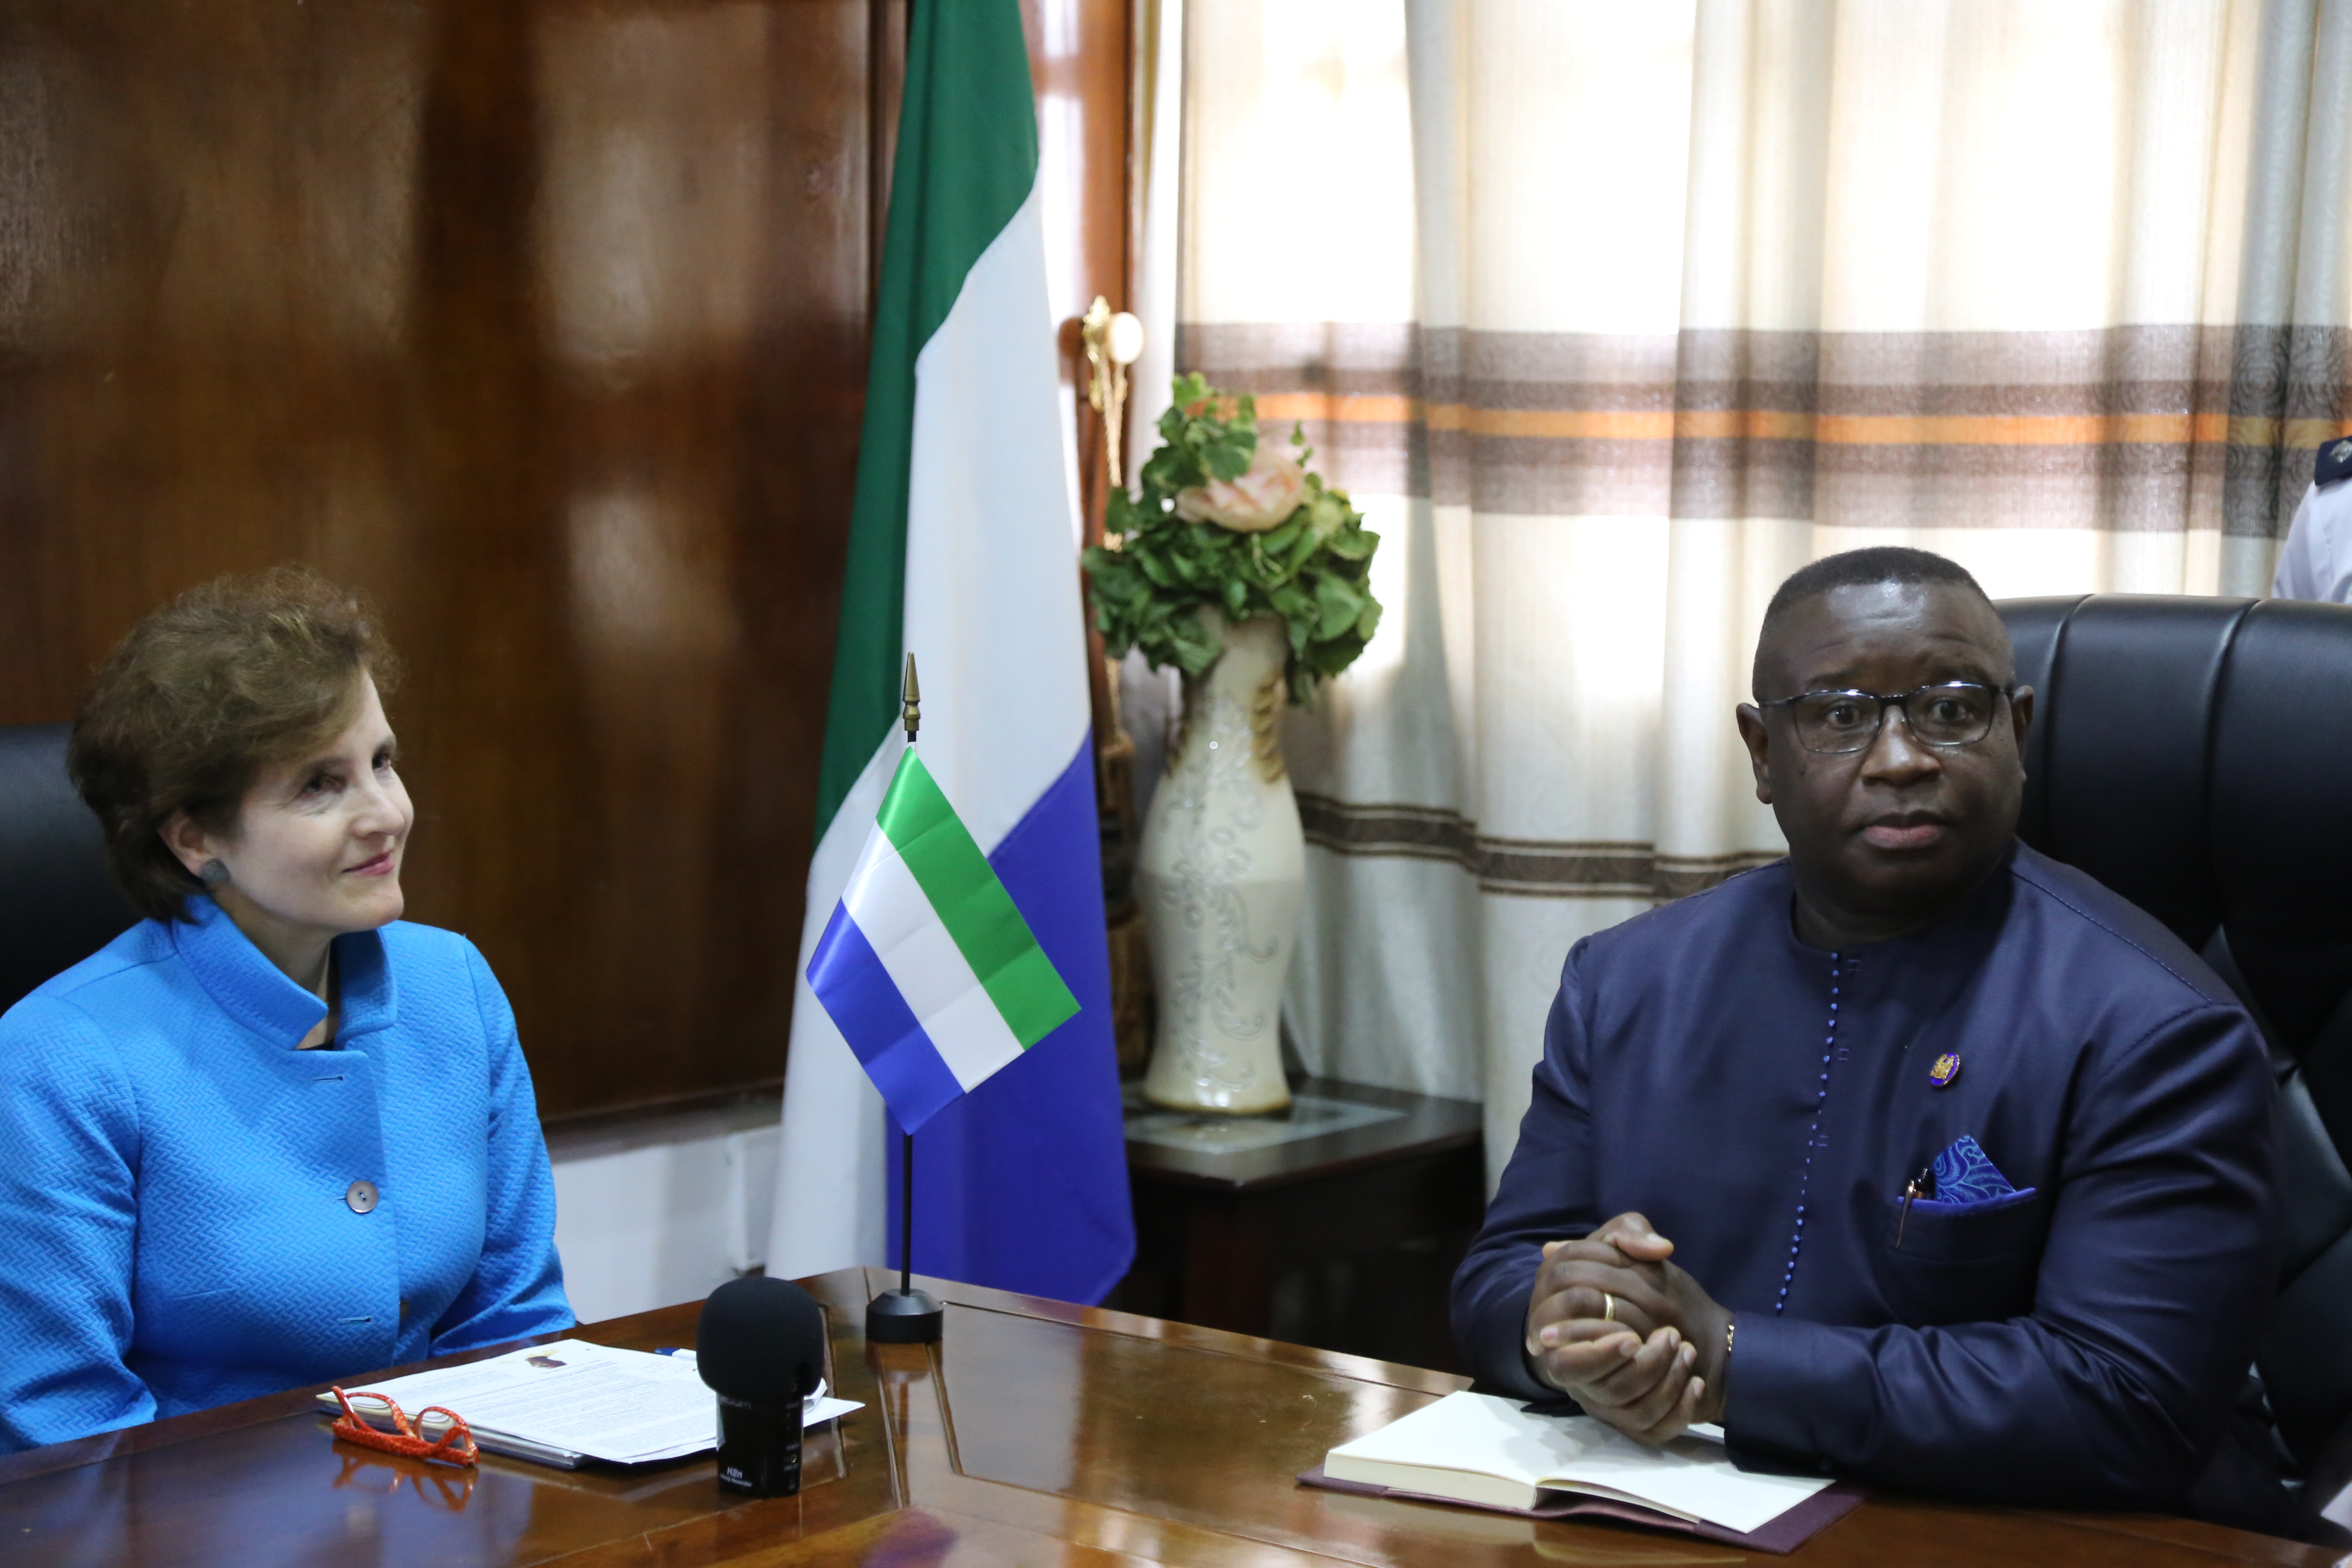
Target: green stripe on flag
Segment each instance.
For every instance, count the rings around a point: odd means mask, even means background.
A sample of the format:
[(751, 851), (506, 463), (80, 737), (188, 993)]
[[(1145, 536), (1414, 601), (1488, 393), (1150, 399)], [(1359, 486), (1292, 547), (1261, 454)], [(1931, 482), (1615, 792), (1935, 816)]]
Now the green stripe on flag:
[(1027, 1049), (1081, 1008), (1045, 952), (1015, 903), (917, 754), (905, 752), (879, 812), (879, 826), (900, 854), (930, 904), (1021, 1046)]
[(913, 7), (882, 264), (875, 299), (871, 355), (818, 794), (817, 832), (821, 837), (898, 716), (905, 630), (902, 624), (917, 357), (945, 320), (974, 264), (1018, 211), (1034, 185), (1038, 163), (1035, 108), (1018, 0), (928, 0)]

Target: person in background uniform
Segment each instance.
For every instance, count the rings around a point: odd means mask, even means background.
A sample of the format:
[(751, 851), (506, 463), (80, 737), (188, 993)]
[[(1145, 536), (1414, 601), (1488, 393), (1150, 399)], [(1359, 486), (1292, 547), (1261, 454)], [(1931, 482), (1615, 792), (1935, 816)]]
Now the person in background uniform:
[(362, 605), (310, 574), (289, 569), (197, 588), (136, 626), (100, 668), (76, 722), (68, 756), (79, 789), (102, 822), (111, 876), (146, 919), (0, 1016), (0, 1453), (572, 1326), (553, 1238), (555, 1200), (531, 1085), (506, 999), (479, 952), (461, 936), (402, 921), (401, 864), (414, 819), (380, 697), (394, 686), (394, 658)]
[(2315, 458), (2314, 481), (2297, 508), (2277, 564), (2271, 591), (2272, 597), (2352, 604), (2352, 437), (2331, 442), (2320, 448)]
[(1801, 1466), (1961, 1501), (2179, 1510), (2255, 1529), (2293, 1529), (2267, 1428), (2236, 1408), (2277, 1276), (2271, 1079), (2256, 1028), (2220, 980), (2150, 915), (2016, 840), (2032, 692), (2016, 685), (2011, 640), (1979, 585), (1955, 563), (1917, 551), (1874, 548), (1826, 558), (1791, 575), (1768, 608), (1739, 729), (1790, 849), (1786, 858), (1578, 942), (1567, 958), (1517, 1144), (1453, 1289), (1456, 1340), (1484, 1385), (1533, 1400), (1568, 1394), (1587, 1412), (1651, 1443), (1717, 1421), (1734, 1445)]

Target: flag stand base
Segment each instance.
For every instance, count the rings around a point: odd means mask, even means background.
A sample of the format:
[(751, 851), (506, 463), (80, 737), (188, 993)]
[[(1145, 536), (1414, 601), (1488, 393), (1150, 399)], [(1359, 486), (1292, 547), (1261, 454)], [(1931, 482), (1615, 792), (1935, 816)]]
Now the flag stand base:
[[(941, 1339), (943, 1310), (938, 1300), (912, 1286), (911, 1255), (914, 1212), (914, 1155), (912, 1132), (901, 1133), (901, 1175), (900, 1280), (898, 1288), (870, 1299), (866, 1314), (866, 1338), (868, 1343), (935, 1343)], [(905, 694), (908, 742), (911, 746), (914, 734), (916, 689), (912, 654), (908, 656)]]
[(943, 1311), (940, 1302), (927, 1293), (917, 1289), (889, 1290), (870, 1300), (866, 1313), (866, 1339), (870, 1343), (931, 1343), (940, 1340)]

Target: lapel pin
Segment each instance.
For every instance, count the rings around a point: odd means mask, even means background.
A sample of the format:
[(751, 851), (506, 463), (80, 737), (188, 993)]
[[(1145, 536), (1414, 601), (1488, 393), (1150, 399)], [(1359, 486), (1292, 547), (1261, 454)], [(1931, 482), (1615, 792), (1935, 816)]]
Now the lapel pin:
[(1937, 1059), (1928, 1076), (1930, 1084), (1937, 1089), (1947, 1087), (1958, 1077), (1960, 1067), (1960, 1058), (1957, 1053), (1945, 1053)]

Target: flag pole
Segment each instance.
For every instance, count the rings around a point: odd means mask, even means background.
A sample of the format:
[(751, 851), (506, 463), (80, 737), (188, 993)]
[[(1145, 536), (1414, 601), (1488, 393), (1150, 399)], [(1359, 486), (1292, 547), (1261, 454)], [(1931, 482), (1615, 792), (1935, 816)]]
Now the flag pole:
[[(912, 1287), (911, 1264), (914, 1165), (911, 1131), (902, 1131), (901, 1205), (901, 1274), (898, 1289), (872, 1298), (866, 1312), (866, 1337), (870, 1343), (930, 1343), (940, 1339), (944, 1309), (935, 1298)], [(905, 657), (902, 688), (902, 720), (908, 749), (914, 746), (920, 722), (919, 696), (915, 658), (910, 651)]]

